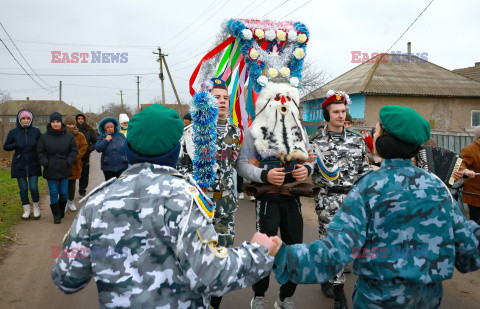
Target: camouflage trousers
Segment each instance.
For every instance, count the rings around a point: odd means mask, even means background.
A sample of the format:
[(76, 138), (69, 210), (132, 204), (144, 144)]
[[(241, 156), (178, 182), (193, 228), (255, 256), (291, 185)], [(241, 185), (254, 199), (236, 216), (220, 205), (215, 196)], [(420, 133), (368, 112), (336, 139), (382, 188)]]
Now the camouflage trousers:
[[(315, 199), (315, 209), (318, 216), (318, 223), (319, 239), (324, 239), (327, 235), (326, 228), (331, 221), (336, 212), (342, 203), (346, 196), (345, 194), (324, 194), (326, 193), (323, 189)], [(333, 277), (329, 282), (333, 284), (343, 284), (345, 281), (345, 277), (343, 269)]]
[(227, 247), (225, 248), (233, 247), (235, 231), (235, 226), (234, 219), (235, 213), (238, 207), (238, 201), (233, 192), (229, 192), (231, 193), (219, 199), (214, 201), (215, 207), (215, 212), (213, 220), (214, 227), (218, 235), (218, 246)]
[(353, 293), (353, 304), (354, 308), (399, 308), (430, 308), (439, 308), (443, 294), (442, 282), (436, 282), (429, 284), (413, 283), (400, 280), (393, 280), (386, 282), (379, 280), (364, 280), (359, 278), (356, 283)]

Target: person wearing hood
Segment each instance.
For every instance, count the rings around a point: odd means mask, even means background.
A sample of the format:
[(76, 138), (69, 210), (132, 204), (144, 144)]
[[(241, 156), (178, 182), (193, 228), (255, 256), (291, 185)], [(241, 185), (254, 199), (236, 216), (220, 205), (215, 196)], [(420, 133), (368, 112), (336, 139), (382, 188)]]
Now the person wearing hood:
[(69, 116), (65, 118), (64, 122), (67, 128), (67, 131), (73, 135), (77, 144), (78, 149), (78, 153), (75, 162), (72, 166), (72, 175), (69, 179), (68, 188), (68, 199), (66, 209), (73, 211), (77, 211), (74, 201), (75, 194), (76, 180), (80, 178), (82, 169), (82, 158), (86, 153), (88, 145), (86, 140), (83, 134), (79, 130), (76, 125), (75, 117)]
[(79, 195), (83, 198), (86, 194), (86, 190), (88, 186), (89, 178), (89, 165), (90, 153), (95, 150), (95, 146), (98, 139), (98, 135), (96, 131), (87, 123), (85, 115), (80, 113), (76, 115), (75, 119), (77, 123), (77, 127), (84, 136), (86, 140), (88, 145), (86, 154), (82, 158), (82, 164), (81, 175), (79, 181)]
[(99, 122), (98, 129), (100, 136), (95, 146), (96, 151), (102, 153), (101, 158), (101, 169), (104, 173), (105, 181), (117, 176), (117, 179), (128, 166), (128, 163), (125, 151), (125, 138), (124, 134), (120, 133), (120, 124), (118, 120), (112, 117), (106, 117)]
[(119, 115), (119, 120), (121, 129), (120, 130), (121, 133), (124, 134), (125, 137), (127, 137), (127, 132), (128, 128), (129, 118), (127, 114), (122, 113), (122, 114)]
[(218, 245), (218, 236), (212, 223), (213, 215), (213, 204), (192, 178), (182, 177), (174, 167), (179, 155), (183, 124), (177, 111), (156, 104), (146, 108), (131, 118), (129, 134), (125, 148), (130, 165), (121, 178), (108, 181), (93, 190), (80, 210), (65, 238), (61, 252), (66, 252), (56, 259), (52, 271), (52, 279), (56, 287), (66, 294), (74, 293), (86, 287), (92, 276), (97, 284), (99, 307), (134, 308), (209, 308), (211, 295), (219, 295), (251, 285), (270, 272), (273, 262), (273, 257), (281, 244), (278, 237), (269, 238), (265, 234), (255, 233), (251, 241), (234, 248), (225, 248)]
[(54, 217), (54, 223), (58, 224), (64, 216), (68, 195), (68, 182), (69, 178), (72, 174), (72, 166), (75, 162), (78, 152), (77, 144), (73, 135), (67, 131), (66, 125), (62, 122), (62, 115), (57, 112), (50, 114), (50, 121), (47, 125), (47, 129), (46, 133), (42, 134), (38, 143), (36, 151), (40, 164), (44, 167), (43, 172), (43, 176), (47, 181), (49, 189), (51, 211)]
[(24, 211), (21, 219), (26, 220), (30, 217), (31, 211), (30, 202), (28, 196), (29, 187), (33, 204), (33, 216), (35, 220), (39, 219), (41, 215), (39, 205), (38, 176), (41, 176), (41, 168), (36, 156), (35, 151), (37, 143), (40, 138), (41, 134), (39, 129), (32, 126), (33, 120), (33, 114), (25, 109), (21, 109), (17, 114), (16, 122), (17, 127), (9, 131), (8, 135), (3, 147), (5, 151), (15, 151), (13, 156), (11, 168), (11, 178), (17, 178), (20, 196)]
[(473, 221), (467, 221), (444, 183), (432, 173), (414, 166), (411, 160), (430, 137), (430, 124), (412, 108), (400, 106), (385, 106), (380, 110), (374, 138), (375, 152), (385, 160), (379, 170), (369, 172), (358, 179), (327, 227), (327, 237), (309, 244), (283, 245), (276, 257), (274, 271), (280, 283), (290, 280), (297, 283), (311, 283), (326, 282), (350, 261), (354, 259), (354, 272), (358, 277), (353, 294), (353, 307), (358, 308), (439, 308), (443, 294), (442, 281), (452, 278), (455, 268), (462, 273), (474, 271), (480, 268), (479, 244), (480, 226)]

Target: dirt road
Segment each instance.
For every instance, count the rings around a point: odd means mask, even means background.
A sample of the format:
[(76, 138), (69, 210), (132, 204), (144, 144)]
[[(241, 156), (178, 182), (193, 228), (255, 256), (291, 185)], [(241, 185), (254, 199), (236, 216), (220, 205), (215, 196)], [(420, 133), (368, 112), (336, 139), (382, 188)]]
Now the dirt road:
[[(19, 234), (18, 241), (24, 245), (15, 244), (11, 246), (9, 253), (0, 265), (0, 308), (98, 308), (96, 286), (92, 281), (83, 291), (70, 295), (66, 295), (57, 290), (52, 282), (50, 273), (54, 260), (52, 256), (52, 247), (60, 246), (64, 235), (70, 226), (76, 213), (68, 212), (60, 225), (55, 225), (49, 208), (48, 195), (41, 198), (42, 218), (37, 221), (32, 220), (21, 222), (14, 231)], [(456, 273), (453, 279), (444, 282), (444, 297), (441, 308), (480, 308), (480, 271), (464, 275)], [(320, 285), (302, 285), (298, 286), (294, 298), (297, 308), (333, 308), (333, 300), (321, 296)], [(237, 232), (236, 243), (250, 239), (254, 231), (254, 212), (253, 203), (242, 201), (236, 219)], [(248, 288), (243, 290), (230, 293), (224, 296), (223, 308), (249, 308), (249, 302), (252, 296), (252, 289)], [(305, 220), (304, 241), (309, 242), (315, 240), (317, 236), (316, 227), (316, 216), (311, 201), (304, 201), (303, 212)], [(91, 178), (89, 190), (103, 181), (103, 176), (99, 167), (99, 154), (93, 153), (91, 159), (92, 164), (90, 174)], [(266, 297), (271, 309), (278, 295), (278, 285), (273, 277)], [(347, 296), (350, 301), (356, 276), (351, 274), (347, 276), (346, 288)]]

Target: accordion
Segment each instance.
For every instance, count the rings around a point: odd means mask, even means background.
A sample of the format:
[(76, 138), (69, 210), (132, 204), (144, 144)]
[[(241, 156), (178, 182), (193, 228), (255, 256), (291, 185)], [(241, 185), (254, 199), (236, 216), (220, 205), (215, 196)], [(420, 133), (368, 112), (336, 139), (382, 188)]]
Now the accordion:
[(458, 171), (462, 162), (462, 156), (454, 152), (444, 148), (432, 146), (422, 146), (417, 156), (417, 166), (423, 169), (433, 173), (438, 177), (449, 187), (453, 186), (454, 182), (453, 172)]

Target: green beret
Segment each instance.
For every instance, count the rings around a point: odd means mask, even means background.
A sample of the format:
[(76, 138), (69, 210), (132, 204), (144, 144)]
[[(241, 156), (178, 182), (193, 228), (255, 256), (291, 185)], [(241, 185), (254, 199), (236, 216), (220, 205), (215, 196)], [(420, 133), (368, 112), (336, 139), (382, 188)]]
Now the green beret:
[(399, 139), (403, 141), (411, 143), (415, 145), (421, 145), (430, 139), (430, 124), (417, 112), (412, 108), (400, 106), (384, 106), (379, 113), (379, 121), (384, 129)]
[(159, 156), (172, 150), (179, 142), (183, 134), (184, 125), (183, 121), (175, 110), (166, 108), (165, 106), (157, 104), (153, 104), (135, 115), (129, 121), (127, 141), (133, 150), (141, 155), (150, 156)]

